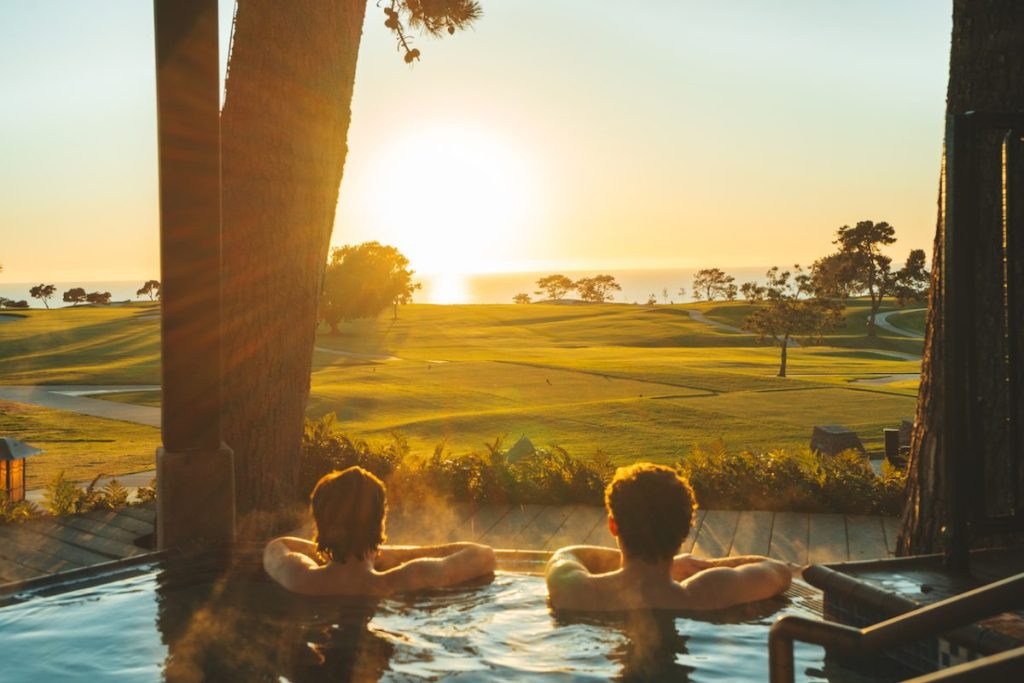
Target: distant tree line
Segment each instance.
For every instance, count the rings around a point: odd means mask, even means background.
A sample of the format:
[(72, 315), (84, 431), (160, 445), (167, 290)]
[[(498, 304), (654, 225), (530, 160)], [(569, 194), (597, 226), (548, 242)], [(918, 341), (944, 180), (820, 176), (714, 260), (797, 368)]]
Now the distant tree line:
[[(112, 296), (111, 292), (87, 292), (83, 287), (73, 287), (63, 292), (62, 299), (65, 303), (70, 303), (73, 307), (81, 303), (87, 303), (99, 305), (105, 305), (111, 302)], [(57, 289), (55, 285), (42, 283), (30, 288), (29, 293), (32, 298), (41, 300), (44, 304), (45, 308), (49, 309), (49, 300), (55, 296)], [(153, 301), (160, 298), (161, 286), (159, 280), (147, 280), (136, 293), (138, 297), (147, 296)], [(30, 308), (26, 300), (16, 301), (0, 296), (0, 307), (9, 308)]]
[[(547, 301), (556, 301), (564, 299), (569, 292), (575, 291), (581, 300), (591, 303), (602, 303), (613, 300), (615, 291), (621, 291), (621, 286), (612, 275), (600, 274), (575, 280), (561, 274), (553, 274), (541, 278), (536, 281), (538, 289), (534, 294), (538, 296), (545, 296)], [(523, 304), (532, 302), (528, 293), (518, 293), (513, 298), (513, 302)]]
[[(882, 254), (881, 249), (896, 242), (895, 230), (889, 223), (864, 220), (852, 226), (844, 225), (837, 229), (834, 241), (836, 251), (816, 260), (807, 272), (798, 264), (787, 270), (774, 266), (767, 271), (764, 283), (750, 281), (737, 284), (734, 277), (715, 267), (699, 269), (690, 284), (694, 301), (735, 301), (740, 295), (755, 308), (743, 323), (743, 328), (778, 345), (781, 349), (779, 376), (786, 376), (787, 350), (798, 337), (805, 343), (814, 343), (844, 323), (845, 299), (865, 295), (869, 300), (867, 336), (876, 335), (876, 318), (885, 297), (895, 298), (900, 306), (926, 299), (930, 281), (924, 249), (911, 250), (902, 268), (893, 269), (891, 257)], [(612, 292), (622, 289), (610, 274), (575, 280), (561, 274), (552, 274), (538, 279), (536, 295), (557, 302), (574, 290), (584, 302), (604, 302), (612, 299)], [(515, 304), (531, 303), (530, 294), (522, 292), (512, 297)], [(657, 305), (658, 296), (651, 292), (645, 303), (650, 306)], [(662, 288), (662, 301), (669, 303), (669, 289)], [(677, 293), (684, 297), (686, 290), (682, 286)]]

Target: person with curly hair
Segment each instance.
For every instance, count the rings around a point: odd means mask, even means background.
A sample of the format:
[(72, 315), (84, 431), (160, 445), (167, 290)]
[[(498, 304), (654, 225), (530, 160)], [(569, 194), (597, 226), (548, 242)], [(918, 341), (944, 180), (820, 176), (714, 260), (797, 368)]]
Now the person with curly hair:
[(777, 596), (789, 586), (793, 572), (788, 565), (762, 556), (744, 556), (702, 560), (688, 553), (677, 554), (691, 527), (696, 506), (693, 490), (673, 469), (647, 462), (618, 469), (605, 494), (609, 531), (617, 539), (618, 549), (589, 546), (570, 546), (556, 551), (547, 565), (546, 578), (552, 607), (576, 610), (617, 611), (645, 608), (659, 608), (675, 610), (713, 610)]

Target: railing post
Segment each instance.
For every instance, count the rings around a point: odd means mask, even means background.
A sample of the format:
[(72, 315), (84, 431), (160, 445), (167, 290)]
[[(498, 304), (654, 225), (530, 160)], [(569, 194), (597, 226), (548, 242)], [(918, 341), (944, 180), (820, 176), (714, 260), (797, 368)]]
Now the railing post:
[(162, 446), (157, 453), (157, 536), (159, 548), (234, 539), (234, 497), (232, 453), (221, 441), (221, 212), (218, 29), (218, 0), (154, 0), (156, 46), (161, 265)]
[(949, 115), (946, 129), (944, 179), (945, 196), (942, 257), (942, 294), (941, 339), (944, 356), (942, 398), (944, 406), (944, 427), (942, 439), (941, 467), (945, 499), (945, 563), (951, 571), (961, 574), (969, 573), (968, 504), (966, 499), (970, 492), (970, 472), (966, 470), (971, 410), (975, 390), (970, 381), (971, 335), (974, 329), (970, 295), (973, 285), (973, 257), (971, 236), (975, 228), (971, 221), (977, 221), (976, 181), (967, 170), (974, 119), (968, 114)]

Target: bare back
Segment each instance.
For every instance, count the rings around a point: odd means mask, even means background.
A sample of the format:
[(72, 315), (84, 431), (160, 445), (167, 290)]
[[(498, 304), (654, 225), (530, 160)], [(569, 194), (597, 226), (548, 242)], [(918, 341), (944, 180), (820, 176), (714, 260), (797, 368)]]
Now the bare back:
[(556, 608), (593, 611), (619, 611), (648, 608), (688, 611), (699, 611), (721, 609), (778, 595), (788, 587), (792, 573), (786, 565), (770, 559), (756, 556), (702, 560), (684, 554), (658, 564), (621, 558), (619, 550), (576, 546), (557, 551), (549, 563), (546, 575), (551, 603)]

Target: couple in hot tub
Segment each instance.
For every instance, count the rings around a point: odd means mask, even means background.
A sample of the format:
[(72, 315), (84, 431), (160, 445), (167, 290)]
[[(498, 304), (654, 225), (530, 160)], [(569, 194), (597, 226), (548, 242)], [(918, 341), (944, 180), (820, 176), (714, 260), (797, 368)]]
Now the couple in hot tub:
[[(792, 574), (789, 565), (757, 555), (712, 559), (677, 553), (691, 526), (695, 505), (692, 488), (670, 468), (646, 463), (620, 468), (605, 492), (609, 530), (618, 542), (618, 549), (589, 546), (571, 546), (555, 551), (547, 565), (546, 578), (551, 604), (556, 608), (599, 611), (621, 611), (645, 608), (677, 610), (715, 610), (772, 597), (788, 588)], [(493, 573), (496, 565), (495, 553), (490, 547), (469, 542), (411, 548), (383, 547), (386, 498), (383, 482), (358, 466), (324, 476), (312, 491), (313, 541), (286, 536), (268, 542), (263, 559), (266, 572), (285, 589), (308, 595), (362, 595), (381, 596), (452, 585)]]

